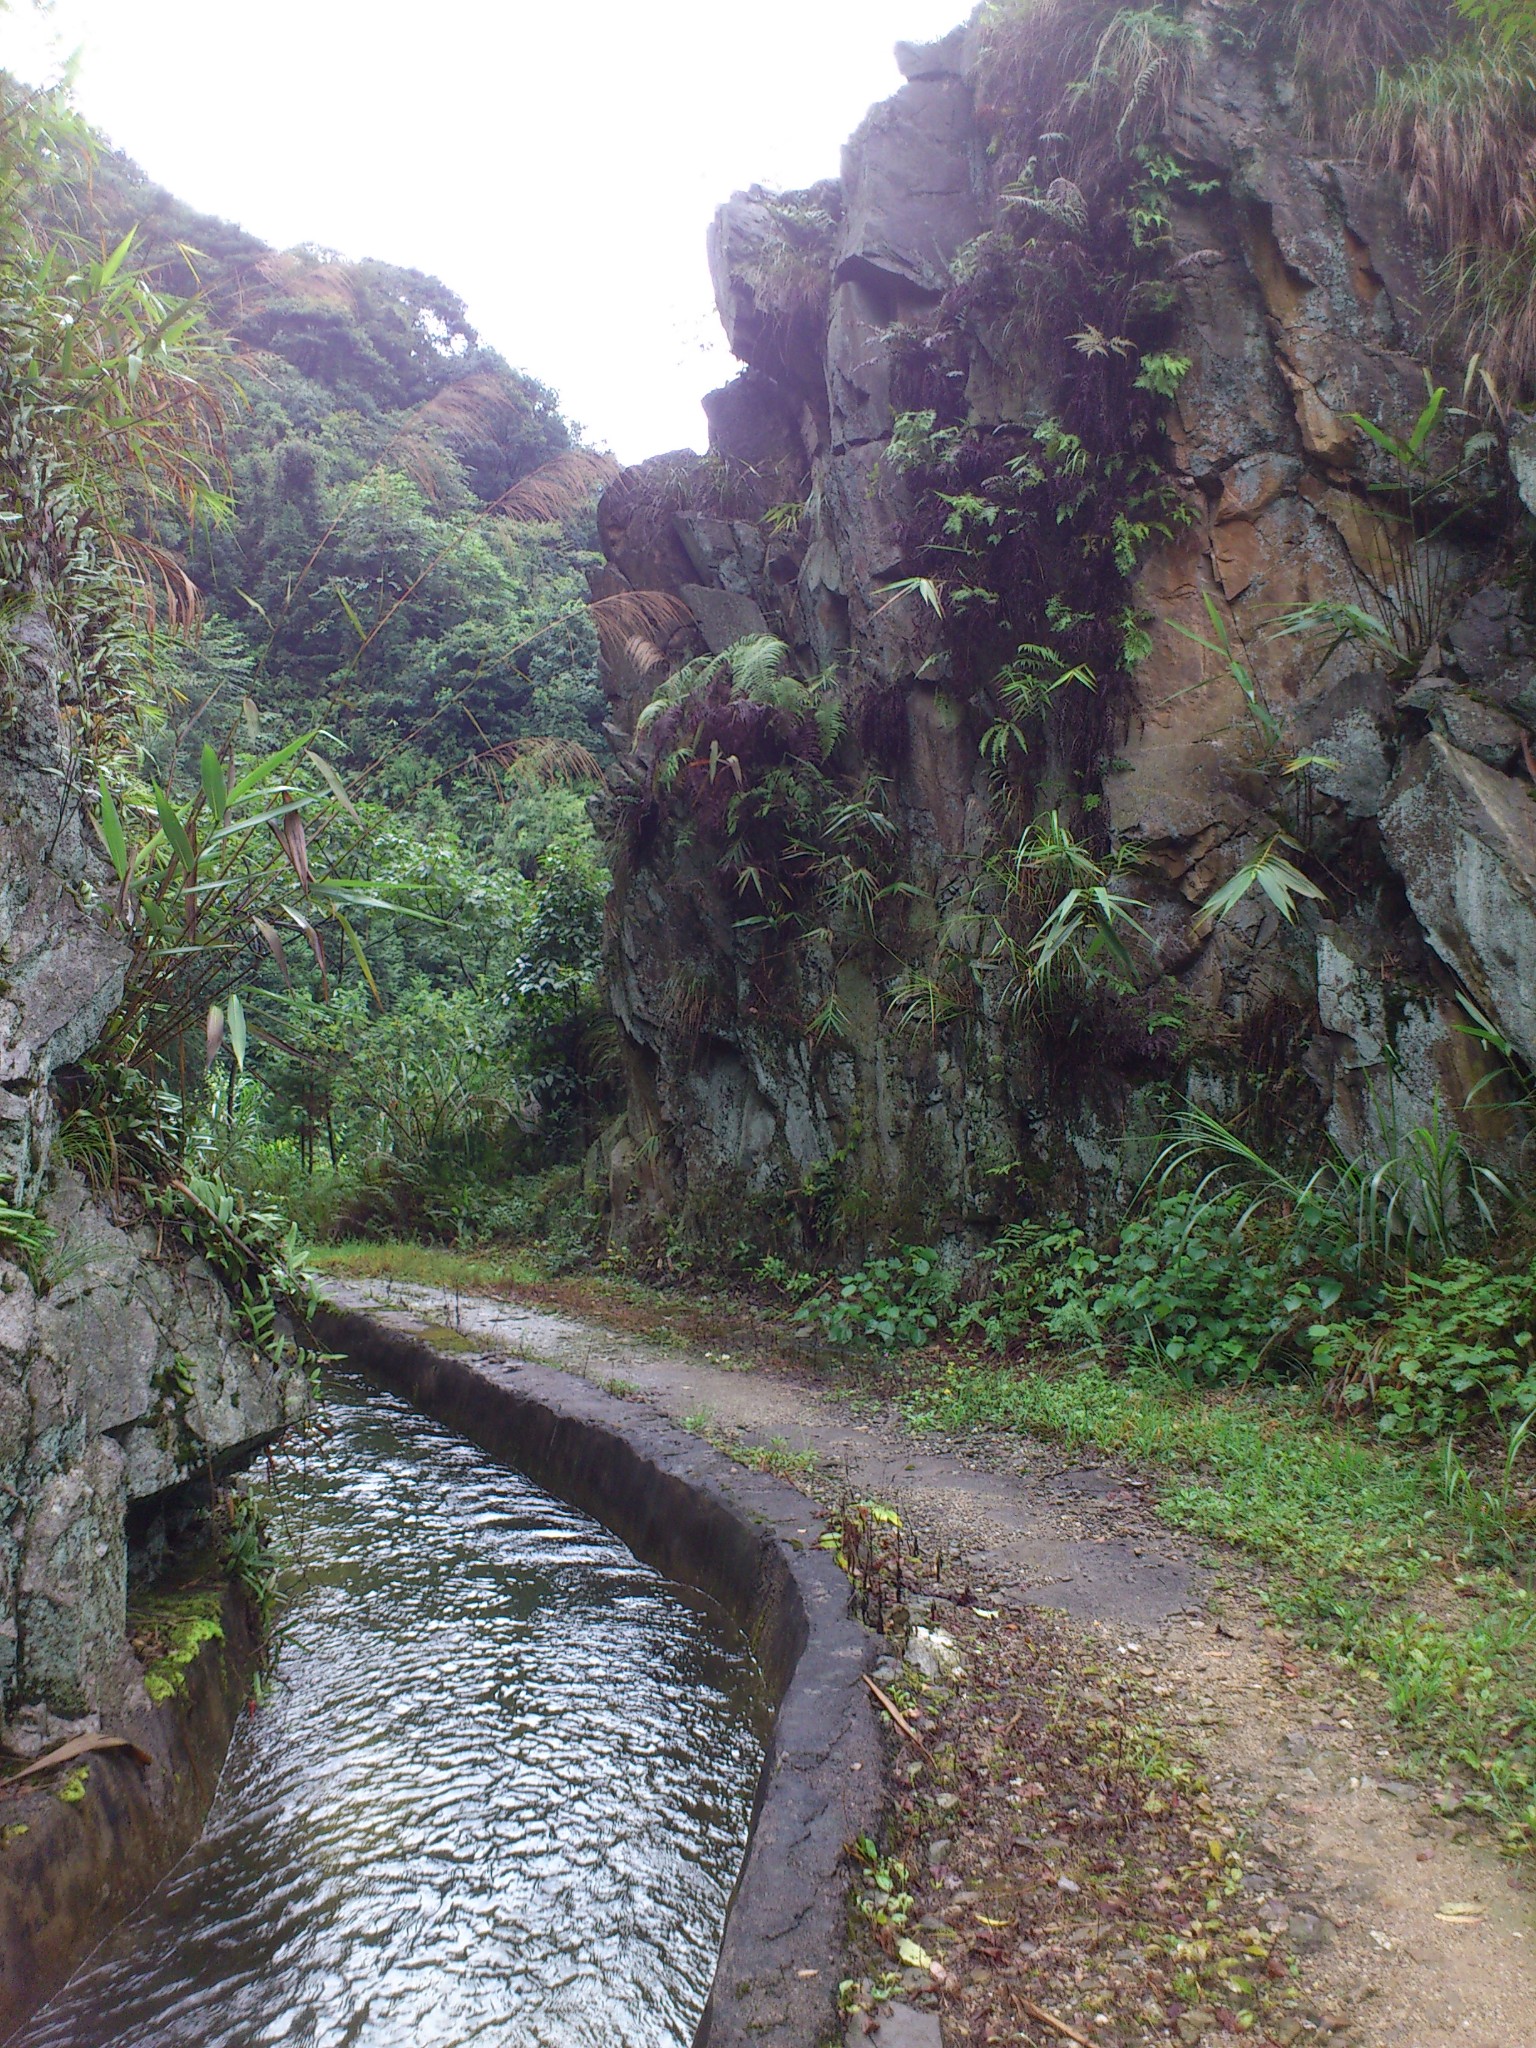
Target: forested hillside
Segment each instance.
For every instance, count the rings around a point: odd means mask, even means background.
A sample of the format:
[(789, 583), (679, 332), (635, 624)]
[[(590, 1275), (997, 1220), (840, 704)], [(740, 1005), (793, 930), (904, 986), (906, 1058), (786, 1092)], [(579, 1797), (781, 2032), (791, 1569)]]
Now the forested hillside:
[(211, 401), (208, 456), (214, 492), (191, 527), (165, 535), (139, 618), (147, 640), (145, 723), (115, 788), (125, 818), (160, 786), (177, 810), (200, 801), (205, 746), (227, 764), (304, 739), (291, 770), (346, 794), (325, 858), (360, 887), (353, 915), (319, 933), (298, 901), (217, 936), (244, 954), (231, 991), (243, 1035), (237, 1073), (226, 1044), (199, 1141), (208, 1162), (312, 1231), (407, 1227), (452, 1236), (529, 1220), (507, 1185), (578, 1153), (588, 1127), (597, 939), (604, 878), (584, 810), (604, 738), (585, 570), (595, 562), (592, 504), (615, 465), (579, 445), (550, 391), (479, 342), (456, 295), (433, 277), (312, 248), (276, 253), (232, 225), (193, 213), (123, 160), (87, 147), (47, 201), (62, 232), (110, 257), (200, 338)]

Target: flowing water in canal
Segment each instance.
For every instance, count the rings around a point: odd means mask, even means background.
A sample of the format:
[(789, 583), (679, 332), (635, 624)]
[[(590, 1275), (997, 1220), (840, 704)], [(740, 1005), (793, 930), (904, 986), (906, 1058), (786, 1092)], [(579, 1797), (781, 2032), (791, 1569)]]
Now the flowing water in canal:
[(271, 1700), (240, 1722), (203, 1838), (18, 2040), (17, 2048), (341, 2048), (653, 2048), (690, 2041), (708, 1990), (728, 1898), (744, 1847), (761, 1753), (759, 1703), (748, 1651), (696, 1597), (662, 1580), (598, 1525), (389, 1394), (339, 1374), (329, 1388), (327, 1440), (284, 1478), (284, 1496), (302, 1504), (305, 1578), (289, 1610)]

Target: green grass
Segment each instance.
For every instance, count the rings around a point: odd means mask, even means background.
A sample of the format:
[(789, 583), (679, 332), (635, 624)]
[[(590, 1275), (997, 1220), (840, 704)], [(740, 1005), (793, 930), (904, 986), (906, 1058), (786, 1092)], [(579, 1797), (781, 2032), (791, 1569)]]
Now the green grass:
[(939, 1383), (913, 1392), (903, 1405), (912, 1424), (949, 1433), (988, 1428), (1052, 1438), (1072, 1449), (1096, 1448), (1179, 1473), (1161, 1498), (1168, 1520), (1313, 1575), (1347, 1575), (1387, 1592), (1417, 1581), (1429, 1564), (1424, 1551), (1450, 1534), (1427, 1460), (1381, 1446), (1314, 1415), (1300, 1399), (1277, 1392), (1189, 1394), (1170, 1384), (1121, 1375), (1088, 1361), (1059, 1377), (1017, 1373), (995, 1365), (957, 1366)]
[(395, 1241), (350, 1240), (314, 1248), (309, 1260), (316, 1270), (356, 1278), (385, 1278), (422, 1285), (463, 1289), (502, 1285), (532, 1285), (545, 1277), (535, 1254), (526, 1248), (512, 1247), (465, 1251), (452, 1248)]
[(764, 1444), (733, 1444), (726, 1446), (734, 1460), (751, 1469), (791, 1481), (813, 1475), (820, 1465), (817, 1453), (811, 1449), (794, 1449), (782, 1435), (774, 1435)]
[(904, 1413), (915, 1427), (949, 1433), (988, 1430), (1050, 1437), (1072, 1450), (1098, 1449), (1165, 1473), (1156, 1508), (1170, 1524), (1244, 1549), (1267, 1568), (1266, 1597), (1275, 1614), (1381, 1681), (1388, 1709), (1427, 1767), (1447, 1773), (1468, 1788), (1467, 1803), (1493, 1817), (1511, 1849), (1536, 1850), (1536, 1603), (1499, 1561), (1520, 1538), (1506, 1523), (1491, 1529), (1486, 1511), (1462, 1510), (1460, 1492), (1445, 1486), (1443, 1459), (1427, 1451), (1387, 1446), (1324, 1417), (1297, 1394), (1271, 1389), (1191, 1394), (1168, 1382), (1117, 1374), (1089, 1360), (1057, 1376), (959, 1360), (903, 1398)]

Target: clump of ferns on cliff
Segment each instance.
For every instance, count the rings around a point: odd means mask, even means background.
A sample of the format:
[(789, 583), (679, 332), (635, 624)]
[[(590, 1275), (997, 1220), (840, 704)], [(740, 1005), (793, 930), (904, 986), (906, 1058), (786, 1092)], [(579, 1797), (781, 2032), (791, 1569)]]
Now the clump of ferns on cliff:
[[(897, 833), (884, 777), (866, 769), (851, 788), (838, 779), (835, 758), (849, 719), (849, 686), (835, 669), (804, 680), (793, 672), (790, 648), (771, 635), (748, 635), (719, 654), (690, 659), (656, 689), (636, 723), (636, 754), (645, 765), (644, 783), (618, 798), (630, 860), (642, 856), (662, 830), (700, 841), (709, 851), (740, 941), (748, 946), (763, 1002), (771, 1004), (789, 949), (817, 942), (848, 948), (871, 938), (882, 906), (887, 920), (910, 889), (894, 878)], [(835, 1003), (805, 1023), (814, 1041), (839, 1026)]]
[[(1166, 408), (1189, 365), (1177, 349), (1169, 268), (1171, 207), (1198, 207), (1222, 189), (1182, 142), (1178, 110), (1195, 74), (1229, 50), (1261, 53), (1292, 74), (1321, 144), (1358, 150), (1403, 174), (1410, 215), (1441, 251), (1448, 339), (1462, 357), (1476, 353), (1498, 406), (1520, 401), (1536, 378), (1536, 54), (1532, 12), (1513, 0), (1378, 0), (1349, 11), (1307, 0), (1280, 7), (1238, 4), (1215, 15), (1173, 0), (1130, 9), (1098, 0), (1023, 0), (996, 9), (987, 25), (976, 84), (1001, 219), (961, 256), (953, 286), (904, 364), (894, 460), (910, 472), (917, 502), (906, 535), (912, 557), (944, 598), (945, 634), (958, 674), (1006, 674), (1018, 643), (1048, 644), (1083, 686), (1063, 692), (1053, 709), (1051, 773), (1082, 791), (1110, 737), (1146, 642), (1131, 594), (1138, 563), (1191, 516), (1169, 477)], [(1055, 394), (1032, 431), (970, 426), (961, 397), (969, 359), (1026, 365), (1036, 387)]]

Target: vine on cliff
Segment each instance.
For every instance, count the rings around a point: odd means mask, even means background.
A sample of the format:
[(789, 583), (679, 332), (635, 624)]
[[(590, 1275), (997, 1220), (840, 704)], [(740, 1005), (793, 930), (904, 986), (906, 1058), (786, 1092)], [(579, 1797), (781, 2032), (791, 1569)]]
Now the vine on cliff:
[[(910, 888), (893, 878), (898, 833), (885, 777), (866, 771), (851, 788), (838, 780), (833, 761), (848, 722), (843, 680), (834, 670), (806, 680), (793, 673), (789, 648), (770, 635), (751, 635), (722, 652), (689, 661), (657, 690), (637, 722), (636, 748), (648, 764), (643, 788), (634, 788), (628, 801), (632, 849), (638, 856), (661, 829), (702, 842), (750, 957), (750, 969), (763, 1011), (774, 1009), (775, 982), (793, 947), (815, 940), (847, 949), (874, 938), (879, 913), (886, 923)], [(813, 1043), (843, 1029), (834, 998), (803, 1025)]]
[[(917, 505), (905, 537), (912, 558), (944, 591), (945, 637), (957, 686), (982, 689), (995, 706), (1024, 661), (1045, 653), (1075, 680), (1040, 704), (1053, 797), (1078, 805), (1109, 747), (1146, 642), (1132, 583), (1144, 555), (1190, 518), (1170, 473), (1164, 414), (1190, 364), (1176, 349), (1167, 261), (1170, 197), (1200, 200), (1216, 187), (1160, 139), (1198, 44), (1173, 7), (1117, 11), (1080, 0), (993, 23), (977, 90), (998, 186), (998, 223), (964, 252), (929, 333), (908, 350), (899, 382), (911, 408), (894, 441), (896, 460), (913, 471)], [(1029, 394), (1015, 409), (1032, 424), (978, 424), (967, 408), (967, 367), (979, 361)], [(1021, 771), (1027, 744), (995, 766)]]

